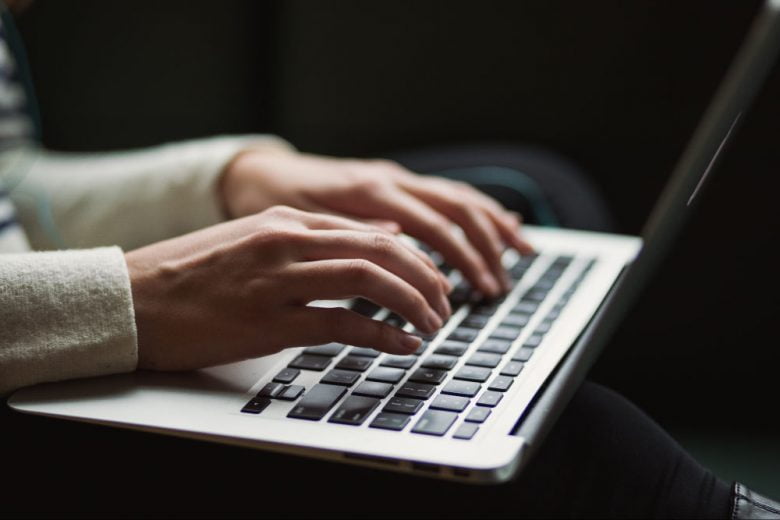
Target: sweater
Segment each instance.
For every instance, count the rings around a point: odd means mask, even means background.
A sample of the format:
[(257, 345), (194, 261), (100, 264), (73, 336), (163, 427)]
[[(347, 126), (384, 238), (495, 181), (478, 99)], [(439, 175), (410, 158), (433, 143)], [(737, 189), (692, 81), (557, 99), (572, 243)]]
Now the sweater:
[(223, 169), (239, 151), (252, 148), (276, 152), (290, 150), (289, 145), (277, 137), (260, 135), (201, 139), (132, 152), (89, 154), (64, 154), (28, 147), (3, 152), (0, 163), (16, 165), (13, 171), (0, 171), (0, 179), (14, 178), (11, 189), (7, 189), (18, 220), (34, 252), (0, 252), (0, 394), (37, 383), (133, 371), (137, 366), (137, 340), (130, 283), (123, 251), (212, 225), (223, 219), (215, 185)]

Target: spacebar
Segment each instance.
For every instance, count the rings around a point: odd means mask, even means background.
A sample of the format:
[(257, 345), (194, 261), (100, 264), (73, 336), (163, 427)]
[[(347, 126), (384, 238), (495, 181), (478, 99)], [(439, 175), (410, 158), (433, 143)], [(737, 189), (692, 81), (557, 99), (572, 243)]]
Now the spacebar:
[(327, 413), (343, 396), (347, 392), (346, 387), (319, 383), (315, 385), (288, 414), (288, 417), (295, 418), (313, 420), (321, 420)]

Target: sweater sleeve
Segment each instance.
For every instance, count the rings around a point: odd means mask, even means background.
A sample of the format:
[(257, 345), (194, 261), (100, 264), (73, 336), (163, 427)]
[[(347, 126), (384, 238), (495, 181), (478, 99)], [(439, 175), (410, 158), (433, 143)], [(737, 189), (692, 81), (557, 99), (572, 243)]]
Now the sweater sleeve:
[(282, 139), (268, 135), (243, 136), (226, 136), (182, 142), (137, 151), (90, 154), (59, 153), (40, 150), (29, 152), (19, 163), (23, 168), (21, 180), (11, 194), (21, 223), (34, 249), (79, 248), (117, 245), (127, 250), (192, 231), (224, 220), (217, 198), (216, 184), (223, 169), (238, 152), (247, 149), (258, 149), (271, 153), (289, 153), (294, 149)]
[(118, 247), (83, 250), (8, 254), (0, 255), (0, 366), (0, 394), (36, 383), (132, 371), (137, 366), (137, 341), (130, 285), (123, 253)]

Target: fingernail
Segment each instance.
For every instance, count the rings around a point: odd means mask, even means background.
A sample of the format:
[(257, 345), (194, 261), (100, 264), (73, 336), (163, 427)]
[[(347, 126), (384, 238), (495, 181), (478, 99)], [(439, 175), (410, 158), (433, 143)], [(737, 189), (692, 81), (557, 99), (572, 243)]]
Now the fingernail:
[(401, 345), (403, 349), (407, 351), (412, 352), (416, 351), (420, 346), (422, 342), (421, 338), (413, 335), (407, 334), (401, 335)]

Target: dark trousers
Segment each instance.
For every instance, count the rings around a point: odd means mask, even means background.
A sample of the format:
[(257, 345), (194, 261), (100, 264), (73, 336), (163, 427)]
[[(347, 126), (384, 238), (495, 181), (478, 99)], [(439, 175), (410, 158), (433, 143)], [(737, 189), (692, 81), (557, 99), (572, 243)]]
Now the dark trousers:
[(185, 516), (308, 516), (565, 517), (668, 517), (727, 518), (730, 512), (731, 488), (697, 463), (655, 423), (628, 401), (602, 386), (586, 382), (577, 393), (533, 459), (515, 482), (493, 486), (474, 486), (259, 451), (15, 414), (6, 409), (2, 412), (2, 443), (0, 453), (6, 476), (1, 492), (1, 514), (32, 513), (115, 515), (124, 513), (181, 514)]

